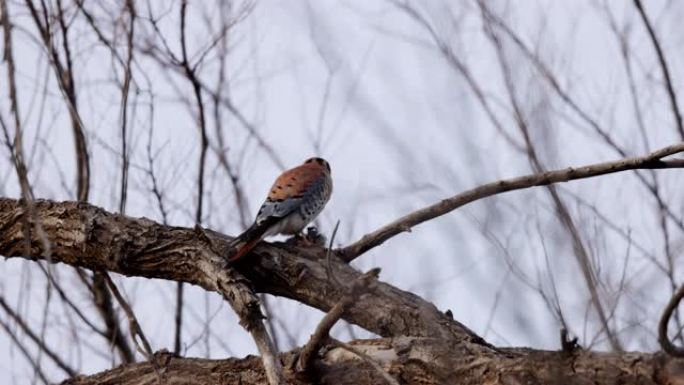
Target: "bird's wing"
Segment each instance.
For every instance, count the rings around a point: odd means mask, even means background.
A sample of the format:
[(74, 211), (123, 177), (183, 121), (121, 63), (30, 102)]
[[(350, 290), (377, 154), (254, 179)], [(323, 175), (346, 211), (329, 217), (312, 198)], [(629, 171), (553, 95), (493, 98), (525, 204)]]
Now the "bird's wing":
[(314, 167), (308, 164), (305, 164), (287, 171), (280, 175), (272, 186), (267, 198), (257, 214), (256, 222), (260, 223), (271, 217), (283, 218), (301, 207), (302, 203), (306, 200), (313, 189), (320, 184), (324, 175), (320, 168)]
[(305, 205), (304, 209), (314, 211), (314, 209), (307, 209), (308, 205), (319, 203), (312, 199), (314, 195), (319, 194), (325, 183), (325, 175), (321, 168), (311, 164), (305, 164), (286, 171), (277, 178), (259, 211), (255, 222), (252, 226), (234, 240), (233, 245), (234, 253), (229, 257), (229, 261), (236, 261), (248, 253), (266, 234), (274, 226), (281, 220)]

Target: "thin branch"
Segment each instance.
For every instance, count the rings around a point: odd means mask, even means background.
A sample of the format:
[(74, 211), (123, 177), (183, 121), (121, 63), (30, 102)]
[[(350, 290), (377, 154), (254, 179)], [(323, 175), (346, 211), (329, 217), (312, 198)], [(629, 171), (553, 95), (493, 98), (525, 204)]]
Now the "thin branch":
[(93, 295), (93, 302), (105, 325), (107, 341), (118, 350), (121, 360), (126, 363), (130, 363), (135, 362), (134, 353), (124, 335), (115, 310), (112, 303), (111, 295), (107, 288), (104, 275), (96, 272), (92, 276), (88, 276), (87, 272), (79, 268), (77, 272), (81, 278), (82, 283), (87, 286)]
[(46, 385), (51, 383), (44, 374), (42, 369), (40, 365), (36, 363), (27, 349), (21, 342), (14, 332), (10, 327), (5, 321), (0, 319), (0, 327), (2, 327), (22, 353), (30, 364), (41, 380)]
[(25, 0), (35, 25), (40, 33), (49, 61), (53, 67), (59, 88), (64, 97), (65, 103), (69, 111), (74, 135), (77, 170), (77, 190), (78, 200), (87, 201), (89, 195), (90, 181), (90, 171), (89, 156), (84, 131), (84, 125), (78, 111), (73, 69), (68, 41), (68, 27), (65, 20), (61, 0), (57, 0), (58, 10), (58, 19), (62, 35), (62, 40), (66, 58), (66, 64), (62, 63), (54, 43), (49, 21), (50, 17), (47, 13), (46, 5), (42, 2), (42, 20), (32, 0)]
[(152, 101), (150, 104), (150, 129), (149, 129), (146, 147), (146, 154), (148, 169), (147, 167), (146, 172), (150, 178), (152, 185), (151, 190), (154, 196), (164, 225), (168, 225), (168, 217), (167, 210), (164, 203), (162, 191), (160, 187), (154, 169), (154, 157), (152, 154), (152, 144), (154, 125), (153, 121), (154, 111), (154, 104)]
[(89, 320), (80, 308), (70, 300), (63, 288), (61, 288), (60, 284), (55, 280), (54, 275), (49, 272), (47, 268), (40, 264), (38, 264), (39, 268), (43, 273), (56, 290), (61, 299), (67, 306), (70, 309), (91, 329), (96, 333), (105, 338), (107, 338), (106, 332), (102, 330)]
[(483, 109), (488, 119), (502, 137), (514, 148), (520, 151), (524, 151), (524, 147), (506, 131), (504, 126), (497, 117), (495, 112), (487, 97), (486, 92), (477, 81), (467, 64), (460, 58), (457, 55), (447, 41), (440, 36), (424, 15), (407, 1), (393, 0), (387, 0), (402, 11), (427, 31), (436, 47), (447, 61), (451, 67), (461, 75)]
[(340, 225), (340, 220), (338, 219), (333, 230), (328, 247), (326, 251), (326, 272), (330, 281), (330, 279), (334, 280), (337, 285), (340, 285), (340, 283), (334, 275), (332, 271), (332, 263), (331, 259), (332, 253), (333, 243)]
[(6, 312), (8, 316), (12, 318), (27, 336), (63, 371), (69, 376), (72, 377), (76, 375), (77, 371), (64, 362), (57, 353), (50, 349), (40, 337), (33, 332), (29, 326), (5, 301), (3, 296), (0, 296), (0, 307)]
[(677, 99), (670, 73), (664, 54), (659, 41), (656, 35), (652, 25), (647, 16), (641, 0), (634, 0), (634, 3), (647, 30), (649, 36), (654, 46), (665, 81), (665, 85), (669, 98), (672, 112), (674, 116), (676, 127), (681, 139), (684, 140), (684, 126), (682, 120), (682, 115), (677, 102)]
[(576, 168), (567, 168), (497, 181), (482, 185), (436, 203), (402, 217), (371, 233), (367, 234), (354, 243), (340, 250), (341, 257), (349, 262), (371, 249), (378, 246), (393, 237), (403, 232), (410, 231), (412, 227), (450, 212), (469, 203), (488, 197), (506, 192), (538, 186), (544, 186), (556, 183), (588, 178), (630, 170), (643, 169), (657, 169), (684, 168), (684, 159), (664, 160), (661, 159), (684, 151), (684, 142), (662, 148), (644, 156), (628, 158), (614, 161), (593, 164)]
[[(187, 0), (182, 0), (180, 8), (180, 42), (182, 54), (181, 64), (185, 75), (192, 87), (198, 111), (198, 126), (200, 134), (200, 150), (199, 167), (197, 185), (197, 203), (195, 219), (195, 224), (199, 226), (202, 222), (203, 212), (204, 186), (204, 179), (208, 141), (206, 126), (205, 110), (203, 100), (201, 87), (194, 66), (189, 62), (186, 41), (186, 24), (187, 8), (188, 4)], [(177, 355), (180, 351), (182, 339), (181, 340), (183, 304), (183, 283), (179, 282), (177, 285), (174, 350)]]
[(136, 13), (134, 2), (131, 0), (126, 0), (125, 8), (129, 15), (129, 27), (127, 35), (127, 47), (128, 53), (124, 68), (124, 79), (121, 91), (121, 133), (122, 137), (121, 142), (121, 155), (122, 159), (121, 172), (120, 202), (119, 211), (125, 213), (128, 185), (128, 174), (129, 164), (127, 143), (128, 105), (129, 92), (131, 83), (132, 73), (131, 69), (133, 57), (133, 42)]
[[(128, 303), (123, 297), (107, 272), (103, 272), (102, 275), (108, 287), (127, 316), (129, 323), (129, 331), (138, 351), (142, 354), (149, 360), (152, 358), (153, 352), (149, 343), (142, 330), (132, 309)], [(141, 347), (136, 337), (140, 338), (143, 346)]]
[[(33, 191), (28, 179), (28, 171), (26, 165), (23, 149), (23, 132), (21, 122), (21, 115), (19, 109), (19, 98), (16, 83), (16, 68), (13, 55), (12, 34), (12, 27), (10, 21), (8, 5), (6, 0), (0, 1), (0, 12), (2, 19), (4, 42), (3, 60), (7, 62), (8, 70), (7, 69), (11, 112), (13, 113), (15, 133), (13, 142), (10, 139), (8, 127), (1, 118), (0, 121), (3, 131), (18, 178), (22, 195), (29, 215), (24, 217), (24, 231), (28, 233), (31, 231), (30, 217), (41, 242), (49, 259), (51, 254), (51, 246), (49, 240), (42, 227), (41, 223), (37, 220), (33, 200)], [(28, 240), (25, 245), (27, 249), (31, 248)]]

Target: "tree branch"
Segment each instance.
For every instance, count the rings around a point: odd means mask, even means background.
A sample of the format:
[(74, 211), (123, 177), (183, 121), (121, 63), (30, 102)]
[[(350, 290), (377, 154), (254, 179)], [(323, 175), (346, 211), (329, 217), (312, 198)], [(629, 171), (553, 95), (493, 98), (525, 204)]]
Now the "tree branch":
[[(129, 321), (129, 329), (131, 337), (139, 352), (144, 355), (148, 359), (150, 359), (153, 353), (150, 345), (140, 326), (134, 313), (131, 307), (121, 294), (109, 275), (103, 271), (102, 275), (109, 289), (117, 301), (124, 311)], [(139, 343), (136, 336), (140, 338), (140, 342), (142, 343), (142, 348)]]
[[(455, 375), (476, 380), (491, 379), (493, 384), (524, 382), (567, 385), (593, 381), (597, 384), (612, 384), (619, 378), (630, 384), (657, 384), (683, 377), (684, 363), (678, 359), (648, 354), (577, 352), (570, 356), (564, 352), (548, 352), (525, 349), (496, 349), (419, 297), (377, 281), (372, 294), (358, 298), (343, 315), (343, 319), (389, 338), (352, 345), (382, 364), (383, 369), (402, 382), (410, 382), (422, 376), (438, 383), (445, 383)], [(247, 286), (247, 280), (234, 269), (226, 268), (222, 255), (229, 249), (231, 238), (211, 231), (202, 232), (203, 236), (191, 229), (160, 225), (147, 219), (137, 219), (110, 213), (86, 203), (70, 202), (57, 203), (37, 200), (35, 204), (36, 213), (50, 239), (52, 246), (52, 260), (94, 270), (105, 270), (126, 275), (184, 281), (222, 294), (238, 313), (242, 324), (256, 336), (264, 329), (257, 299)], [(334, 256), (326, 260), (326, 250), (318, 247), (304, 248), (262, 242), (254, 251), (254, 257), (236, 266), (247, 276), (257, 290), (288, 297), (326, 311), (340, 301), (362, 274)], [(218, 361), (178, 358), (158, 353), (152, 363), (129, 364), (92, 377), (77, 377), (67, 383), (74, 384), (101, 383), (139, 383), (149, 377), (156, 383), (160, 367), (162, 376), (197, 383), (263, 383), (265, 379), (261, 361), (252, 358)], [(374, 369), (338, 349), (329, 349), (324, 358), (313, 364), (321, 383), (351, 384), (380, 383), (384, 380)], [(20, 220), (26, 209), (19, 200), (0, 198), (0, 256), (45, 259), (41, 244), (32, 240), (29, 254), (24, 254), (24, 234)], [(327, 262), (342, 285), (335, 284), (327, 277)], [(297, 384), (290, 371), (284, 373), (286, 381)], [(279, 357), (271, 356), (277, 366)]]
[[(635, 353), (598, 353), (581, 350), (570, 353), (559, 351), (542, 351), (524, 348), (503, 349), (498, 354), (477, 349), (473, 350), (460, 349), (456, 346), (444, 346), (439, 340), (428, 338), (400, 337), (391, 339), (357, 340), (345, 345), (366, 356), (377, 365), (372, 366), (344, 348), (329, 344), (324, 358), (314, 364), (317, 384), (354, 385), (374, 385), (387, 383), (388, 376), (407, 384), (482, 384), (499, 385), (522, 384), (567, 385), (613, 385), (618, 383), (634, 385), (680, 384), (683, 379), (684, 361), (659, 354)], [(266, 379), (258, 358), (215, 360), (177, 357), (167, 353), (156, 353), (154, 363), (129, 364), (91, 376), (81, 376), (65, 381), (62, 385), (117, 384), (121, 385), (154, 384), (158, 381), (155, 365), (160, 368), (163, 383), (199, 383), (207, 385), (238, 384), (246, 385), (263, 384)], [(298, 385), (311, 384), (310, 378), (303, 378), (293, 371), (285, 371), (285, 379), (288, 384)], [(281, 354), (281, 359), (286, 362), (295, 360), (296, 351)]]
[(523, 176), (489, 183), (464, 192), (431, 205), (402, 217), (375, 231), (364, 236), (360, 240), (338, 251), (343, 259), (349, 262), (371, 249), (380, 245), (389, 239), (403, 232), (408, 231), (413, 227), (424, 222), (446, 214), (460, 207), (472, 202), (501, 193), (538, 186), (544, 186), (556, 183), (587, 178), (630, 170), (643, 169), (653, 169), (684, 168), (684, 159), (662, 160), (666, 157), (684, 151), (684, 141), (658, 150), (644, 156), (594, 164), (575, 168), (568, 168)]
[[(111, 214), (84, 202), (56, 203), (36, 200), (35, 205), (37, 219), (45, 228), (53, 248), (51, 262), (61, 262), (95, 271), (105, 270), (131, 276), (168, 279), (196, 284), (208, 290), (220, 293), (231, 305), (238, 315), (242, 325), (250, 332), (255, 340), (266, 365), (278, 369), (279, 363), (274, 359), (275, 353), (270, 347), (263, 323), (258, 299), (248, 286), (248, 281), (235, 270), (226, 268), (223, 258), (192, 230), (159, 225), (146, 219), (134, 219), (121, 215)], [(20, 220), (25, 214), (23, 205), (17, 200), (0, 198), (0, 254), (9, 257), (22, 257), (36, 259), (46, 259), (42, 244), (31, 238), (29, 253), (24, 253), (26, 241)], [(222, 249), (230, 247), (225, 243)], [(30, 237), (37, 237), (31, 232)]]

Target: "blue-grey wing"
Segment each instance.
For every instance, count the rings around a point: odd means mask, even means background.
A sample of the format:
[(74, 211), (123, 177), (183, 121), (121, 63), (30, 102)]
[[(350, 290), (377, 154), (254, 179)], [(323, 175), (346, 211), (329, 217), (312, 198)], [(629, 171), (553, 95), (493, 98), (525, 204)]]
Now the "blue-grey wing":
[(263, 203), (256, 217), (256, 223), (259, 224), (268, 218), (272, 217), (283, 218), (295, 211), (299, 209), (302, 204), (303, 199), (301, 196), (296, 198), (288, 198), (288, 199), (272, 201), (268, 199)]

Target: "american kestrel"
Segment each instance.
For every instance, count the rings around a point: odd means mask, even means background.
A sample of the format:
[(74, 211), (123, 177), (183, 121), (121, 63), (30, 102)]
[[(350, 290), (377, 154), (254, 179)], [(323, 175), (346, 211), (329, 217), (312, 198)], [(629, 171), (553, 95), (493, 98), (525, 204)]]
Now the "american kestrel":
[(297, 234), (318, 216), (331, 196), (332, 188), (331, 170), (327, 161), (321, 158), (315, 157), (306, 160), (303, 164), (282, 173), (275, 181), (265, 201), (259, 210), (254, 223), (233, 241), (233, 255), (229, 257), (229, 261), (236, 261), (245, 255), (251, 250), (265, 237), (277, 234)]

